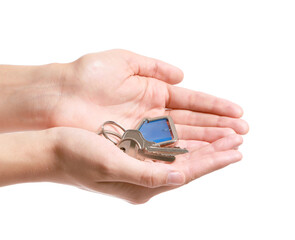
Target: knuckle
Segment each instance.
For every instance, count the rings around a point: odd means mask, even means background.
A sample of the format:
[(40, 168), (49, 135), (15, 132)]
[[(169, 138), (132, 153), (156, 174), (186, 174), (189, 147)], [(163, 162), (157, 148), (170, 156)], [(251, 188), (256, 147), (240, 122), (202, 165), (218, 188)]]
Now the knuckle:
[(207, 168), (205, 169), (205, 173), (204, 175), (217, 170), (222, 168), (224, 165), (222, 161), (216, 161), (215, 154), (213, 155), (209, 157), (208, 156), (207, 163)]
[[(215, 162), (213, 157), (211, 156), (207, 158), (207, 170), (209, 170), (210, 171), (215, 169), (216, 167), (216, 162)], [(208, 171), (203, 171), (206, 172)]]
[(235, 134), (236, 132), (231, 128), (224, 128), (225, 134), (228, 135)]
[(155, 183), (152, 171), (151, 170), (148, 170), (144, 171), (144, 172), (141, 177), (141, 181), (140, 179), (141, 184), (149, 188), (151, 188), (155, 187)]
[(224, 127), (225, 118), (222, 116), (217, 116), (216, 119), (216, 126), (219, 127)]
[(152, 166), (150, 166), (145, 170), (143, 172), (140, 178), (140, 180), (141, 184), (149, 188), (154, 188), (158, 186), (160, 184), (157, 178), (155, 173), (155, 169), (153, 164), (149, 164)]
[(157, 61), (154, 61), (150, 64), (152, 64), (152, 77), (155, 78), (156, 78), (157, 75), (159, 70), (159, 66)]

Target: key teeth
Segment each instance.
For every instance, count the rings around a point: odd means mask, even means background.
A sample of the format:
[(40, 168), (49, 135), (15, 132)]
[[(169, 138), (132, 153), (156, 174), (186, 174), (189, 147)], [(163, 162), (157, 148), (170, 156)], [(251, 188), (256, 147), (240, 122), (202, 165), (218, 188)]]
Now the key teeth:
[(157, 153), (153, 153), (149, 154), (143, 154), (141, 155), (145, 158), (149, 158), (151, 159), (164, 161), (171, 162), (175, 161), (175, 159), (176, 159), (174, 155), (161, 154)]
[(158, 147), (150, 146), (145, 149), (145, 150), (150, 153), (168, 153), (165, 155), (175, 155), (184, 154), (188, 152), (188, 150), (187, 149), (183, 149), (178, 147), (170, 147), (172, 148), (166, 147)]
[(172, 152), (166, 151), (168, 152), (153, 151), (146, 149), (142, 150), (139, 151), (141, 152), (137, 152), (144, 158), (148, 158), (160, 160), (165, 161), (169, 161), (171, 162), (175, 160), (177, 155), (183, 154), (188, 152), (188, 150), (186, 149), (181, 149), (181, 152)]
[(157, 154), (167, 156), (175, 156), (187, 153), (189, 151), (186, 151), (175, 153), (166, 152), (162, 151), (164, 152), (152, 151), (147, 151), (149, 152), (145, 154), (155, 154), (155, 155)]

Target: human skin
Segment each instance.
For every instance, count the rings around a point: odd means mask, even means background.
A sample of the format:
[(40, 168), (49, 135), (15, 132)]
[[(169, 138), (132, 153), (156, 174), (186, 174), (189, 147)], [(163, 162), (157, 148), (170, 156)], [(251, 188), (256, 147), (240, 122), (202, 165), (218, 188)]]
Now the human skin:
[(161, 162), (141, 161), (130, 157), (105, 138), (87, 130), (65, 127), (60, 127), (39, 131), (31, 131), (0, 134), (0, 187), (18, 183), (35, 182), (51, 182), (70, 185), (86, 190), (103, 193), (121, 198), (135, 204), (144, 203), (157, 194), (179, 187), (192, 181), (206, 174), (241, 160), (242, 154), (236, 149), (242, 142), (242, 136), (233, 133), (212, 143), (193, 140), (179, 140), (179, 146), (188, 148), (189, 153), (180, 156), (172, 163), (166, 164)]
[[(243, 112), (239, 106), (226, 100), (198, 92), (173, 86), (183, 80), (183, 71), (161, 61), (141, 56), (124, 50), (113, 50), (104, 52), (86, 55), (71, 63), (65, 64), (52, 64), (41, 66), (0, 66), (0, 132), (53, 128), (48, 130), (22, 133), (1, 134), (3, 150), (0, 161), (6, 161), (1, 170), (0, 186), (23, 182), (38, 181), (50, 181), (73, 185), (86, 189), (114, 195), (132, 202), (144, 202), (154, 195), (189, 182), (205, 174), (228, 165), (241, 159), (241, 155), (236, 149), (243, 139), (235, 133), (244, 134), (248, 131), (248, 124), (240, 118)], [(143, 162), (130, 158), (109, 141), (95, 134), (101, 124), (109, 119), (115, 121), (127, 128), (133, 128), (144, 117), (152, 117), (170, 114), (176, 124), (181, 146), (189, 148), (189, 153), (178, 157), (172, 165), (148, 161)], [(179, 173), (172, 182), (167, 180), (170, 171)], [(25, 152), (20, 156), (29, 156), (20, 158), (14, 156), (15, 149), (21, 149)], [(40, 145), (48, 150), (40, 152), (37, 147)], [(44, 160), (44, 166), (34, 158)], [(18, 172), (14, 173), (13, 167), (17, 166)]]
[(211, 131), (218, 138), (233, 132), (229, 128), (233, 129), (237, 134), (245, 134), (248, 130), (248, 124), (240, 118), (243, 113), (241, 107), (228, 101), (206, 94), (182, 88), (173, 85), (182, 81), (183, 75), (181, 70), (164, 62), (142, 56), (123, 50), (113, 50), (104, 52), (85, 55), (72, 63), (62, 64), (52, 64), (40, 66), (0, 66), (0, 131), (31, 130), (62, 126), (77, 127), (96, 132), (103, 122), (110, 120), (116, 121), (126, 128), (134, 128), (143, 117), (152, 117), (164, 115), (171, 115), (177, 127), (179, 134), (187, 137), (190, 132), (192, 139), (196, 135), (203, 135), (204, 141), (208, 138), (212, 139)]

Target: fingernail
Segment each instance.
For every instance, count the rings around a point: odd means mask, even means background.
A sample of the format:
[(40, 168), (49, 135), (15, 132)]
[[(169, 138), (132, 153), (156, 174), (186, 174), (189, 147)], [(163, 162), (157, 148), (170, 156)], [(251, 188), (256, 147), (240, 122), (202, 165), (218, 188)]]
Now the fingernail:
[(170, 172), (168, 175), (167, 180), (167, 184), (172, 185), (180, 185), (184, 184), (184, 178), (183, 174), (182, 174), (178, 172)]

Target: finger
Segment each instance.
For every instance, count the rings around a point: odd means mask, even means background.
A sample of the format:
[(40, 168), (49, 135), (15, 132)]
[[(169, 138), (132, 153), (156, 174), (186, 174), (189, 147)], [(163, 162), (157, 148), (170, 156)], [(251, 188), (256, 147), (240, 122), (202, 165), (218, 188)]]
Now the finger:
[(235, 133), (235, 131), (230, 128), (226, 128), (206, 127), (199, 127), (184, 125), (177, 125), (179, 124), (175, 125), (178, 135), (179, 140), (180, 139), (187, 140), (196, 140), (209, 142), (213, 142), (221, 138)]
[[(141, 186), (123, 182), (103, 182), (101, 183), (97, 183), (89, 188), (93, 190), (121, 198), (135, 204), (141, 204), (146, 202), (154, 196), (159, 194), (173, 189), (180, 186), (165, 186), (153, 188), (148, 188)], [(187, 183), (196, 179), (204, 175), (225, 167), (242, 159), (242, 154), (235, 150), (230, 150), (226, 151), (213, 153), (201, 159), (192, 159), (191, 163), (191, 167), (187, 168), (189, 172), (186, 173), (186, 178), (185, 182)]]
[[(189, 150), (187, 151), (189, 152), (194, 151), (203, 147), (207, 145), (209, 145), (209, 143), (204, 141), (188, 140), (178, 140), (176, 144), (175, 143), (175, 147), (178, 147)], [(164, 164), (171, 164), (171, 162), (167, 162), (159, 160), (151, 159), (145, 159), (144, 161), (156, 162)], [(180, 156), (184, 157), (186, 154)], [(177, 156), (176, 157), (177, 159)]]
[(176, 146), (181, 148), (185, 148), (189, 151), (196, 151), (194, 150), (199, 149), (207, 145), (209, 145), (209, 143), (205, 141), (191, 140), (178, 140), (176, 144)]
[(160, 186), (179, 185), (184, 184), (185, 178), (182, 172), (180, 172), (171, 165), (154, 162), (141, 161), (131, 157), (126, 154), (122, 153), (117, 155), (118, 159), (115, 160), (121, 164), (114, 164), (111, 171), (112, 179), (109, 180), (113, 181), (124, 182), (146, 187), (151, 188), (159, 187)]
[(240, 135), (234, 134), (227, 136), (216, 141), (202, 148), (195, 151), (195, 155), (196, 153), (199, 157), (200, 156), (211, 153), (216, 152), (229, 150), (237, 147), (241, 145), (243, 141), (243, 139)]
[(243, 115), (243, 111), (241, 107), (227, 100), (219, 98), (203, 93), (175, 86), (168, 85), (168, 97), (166, 103), (166, 108), (179, 109), (184, 109), (188, 110), (201, 112), (214, 114), (231, 117), (240, 117)]
[(126, 53), (126, 59), (134, 74), (146, 77), (150, 77), (158, 79), (166, 82), (170, 84), (176, 84), (182, 81), (183, 79), (183, 72), (178, 68), (174, 66), (159, 60), (147, 57), (140, 55), (127, 51), (125, 51)]
[(249, 127), (246, 121), (245, 121), (241, 119), (222, 116), (220, 116), (212, 114), (195, 112), (187, 110), (169, 110), (165, 113), (171, 116), (174, 122), (174, 123), (178, 124), (194, 126), (207, 127), (229, 128), (233, 129), (236, 133), (241, 134), (245, 134), (249, 131)]
[[(118, 197), (126, 200), (132, 203), (139, 204), (145, 203), (152, 197), (163, 192), (164, 192), (175, 188), (179, 186), (165, 186), (154, 188), (148, 188), (138, 185), (122, 182), (101, 182), (89, 187), (93, 190)], [(192, 159), (191, 163), (191, 167), (187, 168), (189, 172), (186, 175), (186, 183), (187, 183), (209, 173), (222, 168), (228, 165), (236, 162), (242, 159), (241, 153), (235, 150), (229, 150), (227, 151), (214, 153), (204, 158), (200, 159)]]
[(186, 181), (190, 181), (217, 170), (225, 167), (230, 164), (240, 161), (242, 159), (242, 155), (239, 151), (235, 150), (226, 150), (228, 151), (216, 152), (212, 153), (203, 158), (199, 159), (197, 155), (194, 160), (194, 156), (191, 156), (192, 161), (191, 166), (189, 169), (190, 173), (187, 175), (191, 177), (186, 180)]

